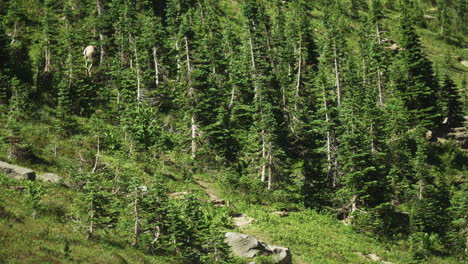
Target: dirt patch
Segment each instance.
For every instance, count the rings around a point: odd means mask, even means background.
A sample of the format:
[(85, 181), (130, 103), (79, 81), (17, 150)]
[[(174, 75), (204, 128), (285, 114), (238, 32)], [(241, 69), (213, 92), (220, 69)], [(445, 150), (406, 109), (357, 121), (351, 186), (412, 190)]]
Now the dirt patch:
[(195, 178), (195, 180), (205, 191), (210, 200), (221, 200), (215, 193), (217, 192), (212, 188), (211, 188), (209, 183), (203, 180), (204, 179)]
[(244, 214), (241, 214), (241, 215), (234, 217), (233, 218), (234, 226), (238, 228), (242, 228), (247, 226), (251, 224), (252, 223), (254, 219)]

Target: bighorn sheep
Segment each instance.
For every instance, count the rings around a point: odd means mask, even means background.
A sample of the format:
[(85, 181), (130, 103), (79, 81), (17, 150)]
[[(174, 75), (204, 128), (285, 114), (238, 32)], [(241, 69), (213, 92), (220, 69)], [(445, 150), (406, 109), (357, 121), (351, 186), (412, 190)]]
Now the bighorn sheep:
[[(88, 45), (83, 51), (83, 55), (85, 59), (85, 64), (88, 75), (91, 76), (92, 60), (94, 55), (96, 51), (96, 47), (92, 45)], [(88, 63), (88, 62), (90, 62), (89, 66)]]
[(84, 58), (87, 60), (91, 60), (92, 59), (96, 49), (95, 46), (91, 45), (90, 45), (86, 47), (83, 51)]

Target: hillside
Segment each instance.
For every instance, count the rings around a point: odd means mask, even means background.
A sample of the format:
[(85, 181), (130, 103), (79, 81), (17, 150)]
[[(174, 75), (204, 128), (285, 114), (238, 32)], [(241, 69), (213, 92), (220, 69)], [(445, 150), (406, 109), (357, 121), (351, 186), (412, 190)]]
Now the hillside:
[[(287, 0), (85, 0), (0, 0), (0, 162), (0, 263), (251, 263), (290, 263), (286, 252), (292, 253), (292, 263), (460, 263), (467, 260), (467, 229), (468, 100), (465, 2), (460, 0)], [(224, 237), (227, 231), (252, 235), (254, 258), (242, 258), (231, 241)], [(13, 165), (23, 166), (17, 174)]]

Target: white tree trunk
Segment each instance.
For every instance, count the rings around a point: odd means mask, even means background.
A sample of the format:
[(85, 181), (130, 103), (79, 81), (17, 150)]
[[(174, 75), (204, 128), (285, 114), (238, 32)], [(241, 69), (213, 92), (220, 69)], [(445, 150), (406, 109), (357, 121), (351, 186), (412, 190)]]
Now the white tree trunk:
[[(104, 47), (102, 43), (104, 38), (102, 33), (100, 31), (99, 35), (100, 43), (100, 57), (99, 64), (102, 64), (103, 62), (105, 51), (104, 52)], [(96, 10), (98, 14), (98, 17), (101, 17), (102, 13), (104, 8), (101, 2), (101, 0), (96, 0)]]
[(45, 63), (44, 72), (50, 72), (52, 68), (51, 65), (51, 57), (49, 45), (51, 43), (48, 43), (47, 47), (45, 49)]
[(157, 53), (157, 48), (155, 47), (153, 47), (153, 57), (155, 73), (155, 81), (156, 87), (159, 87), (159, 67)]
[(300, 87), (301, 83), (302, 71), (302, 47), (301, 42), (299, 48), (298, 66), (297, 79), (295, 92), (295, 96), (296, 98), (294, 107), (297, 112), (298, 109), (297, 102), (299, 99)]
[(138, 242), (139, 232), (140, 234), (139, 225), (140, 220), (139, 217), (139, 210), (138, 206), (139, 200), (139, 194), (138, 187), (136, 187), (136, 194), (134, 202), (134, 215), (135, 219), (134, 224), (134, 229), (132, 246), (136, 246)]
[(99, 64), (101, 65), (103, 62), (105, 52), (104, 47), (102, 43), (104, 39), (103, 34), (100, 33), (99, 35), (100, 43), (100, 59)]
[[(184, 39), (185, 45), (186, 58), (187, 74), (188, 90), (188, 94), (191, 99), (193, 99), (195, 91), (192, 85), (191, 75), (192, 71), (191, 60), (190, 55), (190, 51), (189, 46), (188, 39), (185, 35)], [(195, 114), (192, 114), (191, 119), (191, 158), (194, 159), (196, 158), (197, 146), (196, 140), (198, 135), (197, 130), (196, 119)], [(191, 107), (193, 108), (193, 103)]]
[(379, 106), (384, 106), (383, 92), (383, 88), (382, 77), (383, 73), (380, 71), (380, 67), (378, 65), (377, 69), (378, 81), (378, 86), (379, 102)]
[(257, 100), (258, 98), (258, 90), (256, 82), (256, 68), (254, 51), (253, 46), (253, 42), (250, 29), (248, 30), (249, 36), (250, 51), (251, 57), (251, 62), (252, 74), (254, 89), (254, 100)]
[(341, 89), (339, 71), (339, 65), (337, 55), (336, 45), (334, 41), (334, 47), (333, 45), (334, 53), (334, 62), (335, 72), (336, 84), (335, 82), (336, 87), (337, 99), (338, 106), (342, 105), (341, 104)]
[(265, 132), (262, 128), (261, 134), (262, 146), (262, 154), (261, 177), (261, 181), (264, 182), (266, 178), (266, 143), (265, 136)]
[(197, 134), (197, 129), (195, 117), (193, 114), (191, 117), (191, 155), (192, 159), (195, 159), (196, 157), (197, 146), (196, 142)]
[(175, 42), (176, 58), (177, 72), (178, 72), (177, 76), (176, 81), (179, 81), (180, 79), (180, 73), (181, 67), (182, 69), (181, 62), (179, 56), (179, 51), (180, 49), (179, 44), (176, 36), (175, 38)]
[(15, 21), (12, 34), (12, 39), (10, 44), (14, 44), (16, 39), (17, 35), (18, 21)]
[(137, 86), (137, 102), (140, 104), (142, 101), (142, 94), (141, 79), (139, 65), (137, 47), (136, 42), (133, 38), (134, 49), (135, 63), (136, 72)]
[(268, 184), (267, 189), (271, 191), (273, 179), (273, 170), (272, 155), (271, 150), (272, 152), (271, 145), (269, 150), (268, 157)]
[(100, 139), (98, 136), (97, 143), (97, 150), (96, 152), (94, 165), (92, 171), (93, 174), (97, 169), (99, 161), (100, 153)]
[(231, 109), (233, 105), (235, 97), (235, 90), (236, 86), (234, 85), (232, 85), (231, 94), (230, 102), (228, 106), (229, 109)]

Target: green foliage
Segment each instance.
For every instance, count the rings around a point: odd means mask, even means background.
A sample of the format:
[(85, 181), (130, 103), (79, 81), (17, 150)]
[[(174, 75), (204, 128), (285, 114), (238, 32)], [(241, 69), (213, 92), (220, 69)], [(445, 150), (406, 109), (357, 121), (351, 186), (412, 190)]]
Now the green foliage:
[(43, 195), (45, 191), (43, 187), (38, 183), (32, 182), (33, 181), (28, 181), (27, 183), (27, 187), (26, 198), (30, 204), (33, 209), (33, 210), (37, 210), (41, 209), (40, 202)]
[(426, 259), (430, 254), (435, 252), (439, 252), (443, 249), (443, 245), (439, 238), (437, 234), (430, 234), (422, 232), (418, 232), (413, 234), (409, 237), (409, 243), (411, 251), (415, 259), (422, 260)]
[[(41, 212), (35, 222), (42, 223), (51, 218), (56, 229), (78, 231), (59, 244), (51, 241), (52, 251), (72, 262), (106, 262), (112, 255), (93, 260), (78, 255), (95, 245), (121, 248), (128, 254), (138, 256), (133, 262), (150, 262), (158, 255), (170, 255), (170, 261), (197, 263), (233, 263), (220, 231), (230, 227), (230, 216), (262, 203), (270, 210), (305, 209), (287, 220), (279, 220), (253, 210), (258, 222), (267, 225), (262, 232), (278, 225), (299, 236), (306, 244), (303, 248), (291, 234), (278, 233), (274, 238), (304, 252), (316, 246), (323, 257), (306, 252), (305, 262), (360, 262), (351, 250), (363, 252), (365, 248), (352, 244), (350, 237), (339, 237), (339, 252), (330, 252), (331, 241), (300, 237), (304, 230), (313, 235), (319, 217), (308, 210), (338, 213), (347, 223), (351, 218), (354, 230), (407, 245), (406, 238), (416, 259), (440, 253), (462, 256), (465, 245), (466, 213), (466, 154), (452, 140), (442, 143), (435, 142), (453, 127), (463, 127), (465, 109), (460, 94), (466, 85), (461, 47), (465, 36), (463, 1), (355, 0), (334, 1), (198, 0), (136, 1), (132, 0), (92, 1), (0, 1), (0, 157), (41, 171), (50, 170), (62, 174), (70, 188), (69, 200), (53, 200), (54, 194), (39, 183), (27, 183), (23, 204)], [(205, 175), (241, 200), (242, 205), (228, 209), (215, 208), (204, 202), (192, 177), (195, 173)], [(336, 227), (331, 217), (326, 217), (327, 232), (354, 234), (351, 228)], [(96, 48), (92, 57), (83, 58), (83, 49), (91, 44)], [(188, 191), (183, 199), (171, 199), (170, 192)], [(54, 261), (53, 253), (49, 259), (39, 256), (36, 262)], [(428, 130), (434, 132), (431, 141), (423, 136)], [(3, 186), (14, 185), (7, 179), (1, 179)], [(86, 235), (94, 239), (78, 244)], [(409, 262), (405, 252), (401, 262)], [(5, 236), (13, 233), (0, 228)], [(53, 241), (49, 233), (43, 240)], [(103, 251), (91, 250), (96, 256)], [(15, 222), (13, 230), (21, 229)]]

